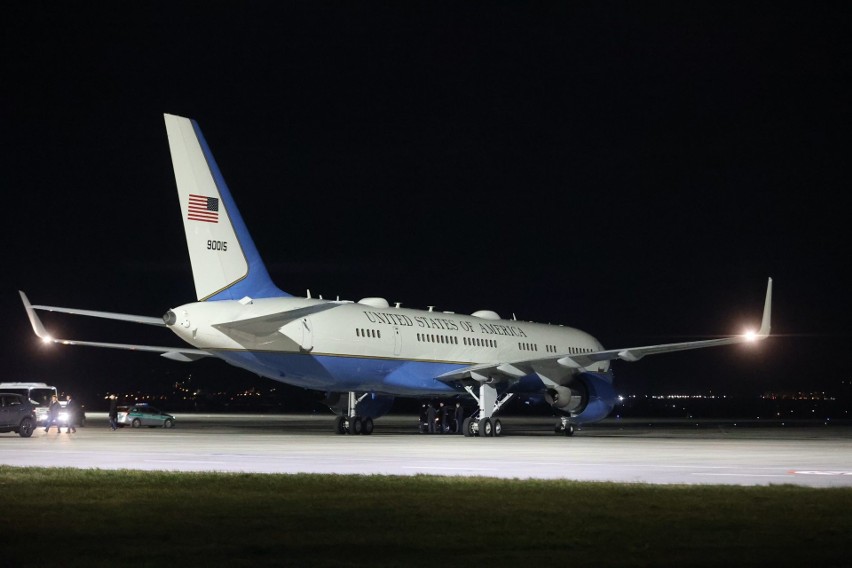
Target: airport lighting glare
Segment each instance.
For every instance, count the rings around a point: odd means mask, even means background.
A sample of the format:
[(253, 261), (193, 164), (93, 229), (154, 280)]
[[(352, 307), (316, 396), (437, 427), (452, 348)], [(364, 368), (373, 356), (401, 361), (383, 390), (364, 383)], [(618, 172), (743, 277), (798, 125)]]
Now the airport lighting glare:
[(41, 338), (43, 343), (47, 344), (52, 342), (53, 340), (51, 336), (47, 335), (46, 335)]
[(756, 332), (752, 330), (747, 330), (744, 334), (745, 339), (750, 342), (752, 342), (756, 341), (757, 337), (757, 336)]

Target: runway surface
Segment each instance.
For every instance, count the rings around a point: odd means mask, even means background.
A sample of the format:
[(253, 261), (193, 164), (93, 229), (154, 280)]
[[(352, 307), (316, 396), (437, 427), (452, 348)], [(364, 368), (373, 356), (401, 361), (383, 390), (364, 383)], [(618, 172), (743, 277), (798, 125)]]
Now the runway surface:
[(40, 428), (27, 440), (12, 433), (0, 434), (0, 464), (18, 466), (229, 472), (416, 475), (421, 474), (630, 482), (661, 484), (725, 484), (748, 485), (791, 484), (814, 487), (852, 487), (852, 426), (812, 424), (765, 425), (748, 423), (675, 421), (661, 422), (608, 420), (585, 428), (571, 438), (553, 434), (553, 419), (503, 418), (505, 435), (499, 438), (468, 438), (458, 435), (420, 435), (416, 417), (388, 417), (378, 420), (371, 436), (334, 435), (333, 416), (286, 416), (178, 414), (175, 429), (123, 428), (114, 432), (108, 427), (105, 414), (90, 413), (87, 426), (78, 428), (76, 434), (45, 432)]

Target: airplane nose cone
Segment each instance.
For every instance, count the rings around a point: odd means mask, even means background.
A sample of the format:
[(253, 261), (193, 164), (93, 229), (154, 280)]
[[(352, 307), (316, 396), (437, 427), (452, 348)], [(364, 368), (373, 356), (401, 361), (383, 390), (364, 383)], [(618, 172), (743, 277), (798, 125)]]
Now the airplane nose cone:
[(164, 323), (168, 326), (173, 326), (176, 322), (176, 316), (175, 314), (171, 309), (164, 314), (163, 319)]

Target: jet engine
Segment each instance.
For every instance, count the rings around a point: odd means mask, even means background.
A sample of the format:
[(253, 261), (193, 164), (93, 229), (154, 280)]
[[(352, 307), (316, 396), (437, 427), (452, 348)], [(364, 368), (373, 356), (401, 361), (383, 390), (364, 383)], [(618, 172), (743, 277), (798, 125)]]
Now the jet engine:
[(545, 399), (554, 409), (561, 413), (570, 415), (575, 423), (587, 423), (601, 420), (611, 413), (616, 403), (616, 395), (612, 385), (612, 375), (608, 373), (587, 372), (578, 374), (569, 384), (549, 387), (546, 392)]
[(575, 380), (568, 386), (553, 386), (546, 391), (545, 398), (546, 402), (561, 411), (574, 415), (578, 414), (584, 410), (588, 403), (588, 389), (583, 381)]

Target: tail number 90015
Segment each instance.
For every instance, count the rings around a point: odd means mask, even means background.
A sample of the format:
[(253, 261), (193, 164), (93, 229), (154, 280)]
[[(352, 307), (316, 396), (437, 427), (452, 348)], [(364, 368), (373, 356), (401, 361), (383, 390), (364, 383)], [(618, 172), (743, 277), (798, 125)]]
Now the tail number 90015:
[(227, 242), (225, 241), (211, 240), (207, 240), (207, 250), (223, 251), (227, 251)]

